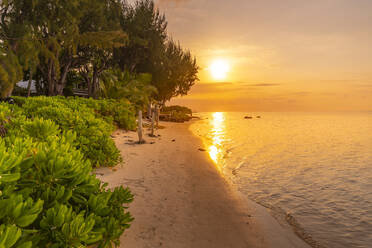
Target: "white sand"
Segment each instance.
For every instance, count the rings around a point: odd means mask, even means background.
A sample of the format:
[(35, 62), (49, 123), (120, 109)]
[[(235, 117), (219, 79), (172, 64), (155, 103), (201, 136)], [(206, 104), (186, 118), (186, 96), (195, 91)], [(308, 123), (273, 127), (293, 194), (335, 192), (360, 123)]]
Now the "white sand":
[(257, 204), (245, 199), (220, 175), (206, 152), (202, 152), (198, 150), (202, 145), (201, 141), (188, 130), (189, 124), (160, 123), (167, 128), (155, 132), (161, 137), (151, 138), (146, 135), (147, 144), (139, 145), (128, 144), (128, 140), (138, 140), (135, 132), (116, 131), (114, 139), (123, 156), (124, 163), (114, 169), (102, 168), (97, 170), (98, 176), (112, 187), (122, 185), (130, 187), (135, 196), (135, 200), (130, 206), (129, 210), (135, 218), (131, 228), (125, 232), (121, 239), (121, 247), (130, 248), (153, 248), (157, 247), (176, 248), (222, 248), (271, 247), (275, 248), (310, 247), (293, 233), (290, 227), (280, 225), (264, 208)]

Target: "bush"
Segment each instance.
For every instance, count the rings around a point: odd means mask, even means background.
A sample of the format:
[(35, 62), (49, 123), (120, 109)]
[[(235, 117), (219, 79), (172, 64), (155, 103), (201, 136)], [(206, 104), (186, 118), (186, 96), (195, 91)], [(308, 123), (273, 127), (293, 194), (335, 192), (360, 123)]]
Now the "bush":
[[(77, 133), (73, 129), (68, 130), (63, 128), (50, 119), (46, 120), (40, 117), (32, 119), (26, 117), (19, 107), (12, 109), (6, 104), (0, 104), (0, 124), (6, 128), (6, 136), (0, 139), (0, 247), (8, 248), (15, 247), (25, 248), (36, 247), (109, 247), (119, 244), (119, 238), (133, 219), (127, 211), (125, 205), (132, 201), (133, 197), (128, 189), (121, 187), (114, 190), (108, 190), (92, 172), (91, 162), (77, 149), (79, 141)], [(49, 107), (43, 107), (44, 111)]]
[[(124, 99), (119, 100), (109, 99), (105, 99), (95, 100), (91, 98), (87, 99), (88, 98), (81, 98), (75, 97), (77, 98), (73, 98), (79, 105), (84, 104), (88, 107), (93, 109), (98, 115), (108, 118), (112, 118), (115, 124), (119, 127), (128, 130), (135, 130), (136, 124), (135, 111), (130, 102)], [(67, 98), (70, 99), (72, 98)]]
[(91, 109), (87, 111), (93, 111), (96, 117), (103, 119), (110, 124), (114, 124), (121, 128), (128, 130), (132, 130), (135, 129), (136, 125), (135, 111), (133, 107), (130, 102), (124, 99), (119, 100), (109, 99), (98, 99), (75, 97), (64, 97), (60, 96), (52, 97), (38, 96), (40, 97), (23, 98), (25, 97), (14, 97), (15, 101), (19, 106), (23, 106), (27, 102), (34, 102), (34, 109), (44, 106), (50, 106), (50, 105), (58, 107), (62, 106), (62, 105), (73, 110), (77, 111), (81, 111)]
[[(76, 142), (74, 143), (75, 147), (83, 153), (86, 159), (89, 159), (94, 166), (115, 166), (120, 160), (120, 154), (113, 141), (110, 137), (115, 128), (114, 123), (123, 128), (132, 129), (135, 127), (135, 116), (128, 102), (119, 102), (112, 100), (97, 100), (80, 98), (50, 97), (33, 97), (29, 98), (15, 97), (16, 103), (20, 105), (24, 115), (28, 118), (35, 118), (37, 117), (51, 120), (59, 126), (62, 131), (73, 130), (77, 136)], [(18, 131), (25, 127), (18, 126)]]
[(177, 105), (174, 105), (170, 106), (165, 106), (160, 110), (165, 113), (176, 112), (192, 115), (192, 110), (186, 107)]
[(186, 107), (175, 105), (173, 106), (166, 106), (161, 109), (162, 114), (160, 117), (160, 119), (164, 121), (177, 122), (183, 122), (191, 120), (192, 110)]

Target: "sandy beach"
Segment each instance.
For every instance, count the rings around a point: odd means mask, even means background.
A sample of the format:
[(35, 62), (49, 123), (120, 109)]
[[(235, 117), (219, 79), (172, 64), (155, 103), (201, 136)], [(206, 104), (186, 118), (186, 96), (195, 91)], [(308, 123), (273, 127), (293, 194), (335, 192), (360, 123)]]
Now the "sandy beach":
[(99, 178), (113, 187), (122, 185), (129, 186), (135, 197), (129, 209), (135, 219), (131, 227), (121, 238), (121, 247), (130, 248), (152, 248), (156, 247), (177, 248), (190, 247), (201, 248), (239, 248), (248, 247), (299, 248), (311, 247), (294, 234), (290, 226), (279, 224), (265, 208), (241, 196), (218, 171), (206, 152), (200, 151), (203, 146), (201, 140), (192, 134), (189, 130), (190, 123), (179, 124), (175, 123), (160, 123), (166, 128), (156, 131), (157, 137), (151, 138), (146, 134), (146, 144), (140, 145), (134, 143), (137, 139), (137, 133), (118, 130), (112, 135), (123, 157), (123, 163), (114, 168), (101, 168), (96, 171)]

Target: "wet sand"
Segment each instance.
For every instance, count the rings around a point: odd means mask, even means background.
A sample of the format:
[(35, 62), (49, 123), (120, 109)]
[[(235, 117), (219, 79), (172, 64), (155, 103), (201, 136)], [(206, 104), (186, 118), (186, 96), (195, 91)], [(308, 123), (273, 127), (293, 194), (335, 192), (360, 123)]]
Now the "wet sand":
[(200, 151), (203, 146), (202, 142), (189, 131), (189, 123), (182, 124), (176, 123), (160, 123), (166, 128), (156, 131), (161, 136), (153, 138), (145, 136), (146, 144), (133, 144), (137, 139), (136, 133), (119, 130), (112, 135), (123, 157), (123, 163), (112, 169), (108, 168), (97, 169), (97, 175), (111, 187), (115, 187), (120, 185), (129, 186), (136, 197), (129, 209), (135, 219), (130, 229), (125, 232), (121, 239), (121, 247), (130, 248), (153, 248), (157, 247), (176, 248), (243, 248), (250, 247), (295, 248), (311, 247), (294, 234), (290, 226), (279, 224), (269, 213), (266, 209), (259, 205), (242, 197), (223, 177), (218, 171), (206, 152)]

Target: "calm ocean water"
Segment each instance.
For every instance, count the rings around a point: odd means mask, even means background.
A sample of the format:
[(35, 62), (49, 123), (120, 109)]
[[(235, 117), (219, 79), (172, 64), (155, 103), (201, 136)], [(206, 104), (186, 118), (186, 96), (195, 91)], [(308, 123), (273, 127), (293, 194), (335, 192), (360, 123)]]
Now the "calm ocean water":
[[(345, 248), (358, 247), (368, 248), (372, 247), (372, 113), (236, 113), (198, 113), (202, 120), (192, 124), (191, 129), (196, 135), (201, 136), (212, 160), (223, 175), (229, 179), (248, 197), (265, 206), (269, 206), (277, 212), (281, 212), (293, 216), (306, 233), (325, 247)], [(247, 115), (253, 116), (253, 119), (243, 119)]]

